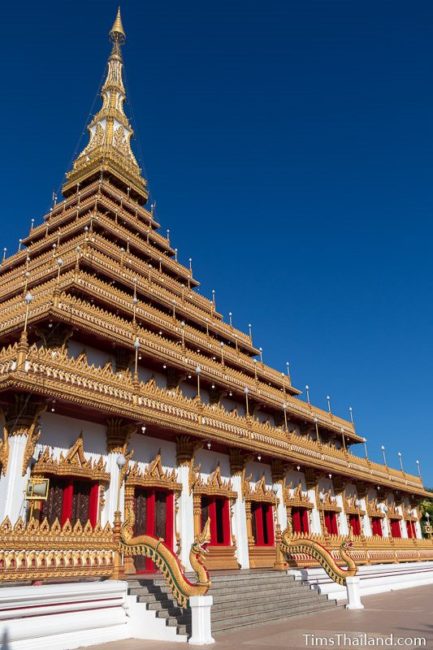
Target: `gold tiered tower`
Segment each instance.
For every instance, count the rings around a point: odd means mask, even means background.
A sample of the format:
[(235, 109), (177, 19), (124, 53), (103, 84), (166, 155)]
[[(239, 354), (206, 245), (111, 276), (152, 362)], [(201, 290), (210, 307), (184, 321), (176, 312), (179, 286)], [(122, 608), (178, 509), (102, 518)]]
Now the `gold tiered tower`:
[[(170, 241), (161, 234), (152, 209), (148, 209), (148, 188), (131, 148), (132, 129), (124, 111), (125, 91), (122, 76), (122, 46), (126, 39), (119, 11), (110, 33), (112, 48), (102, 92), (102, 106), (89, 125), (89, 142), (76, 159), (63, 187), (63, 197), (22, 242), (23, 249), (2, 261), (0, 283), (1, 311), (0, 390), (4, 417), (3, 440), (1, 447), (0, 514), (5, 518), (0, 537), (9, 548), (34, 548), (35, 533), (10, 532), (13, 525), (34, 530), (46, 520), (42, 545), (59, 538), (59, 527), (81, 526), (80, 539), (64, 536), (65, 544), (75, 544), (76, 552), (94, 546), (97, 558), (107, 552), (116, 499), (135, 509), (137, 530), (164, 537), (187, 565), (189, 545), (210, 515), (212, 540), (209, 557), (210, 568), (274, 566), (279, 531), (291, 521), (294, 534), (312, 536), (334, 549), (351, 533), (360, 563), (432, 558), (433, 544), (421, 539), (419, 501), (427, 495), (420, 478), (352, 454), (351, 446), (363, 441), (350, 422), (301, 400), (289, 377), (264, 364), (250, 336), (224, 322), (214, 303), (193, 290), (199, 285), (191, 270), (180, 263)], [(50, 478), (48, 498), (23, 509), (22, 494), (28, 482)], [(105, 569), (80, 563), (82, 575), (108, 575), (114, 568), (104, 560)], [(68, 569), (60, 561), (43, 575), (68, 575)], [(146, 570), (146, 563), (129, 561), (128, 572)], [(117, 468), (115, 459), (123, 456), (127, 466)], [(22, 566), (26, 576), (33, 576), (30, 563)]]

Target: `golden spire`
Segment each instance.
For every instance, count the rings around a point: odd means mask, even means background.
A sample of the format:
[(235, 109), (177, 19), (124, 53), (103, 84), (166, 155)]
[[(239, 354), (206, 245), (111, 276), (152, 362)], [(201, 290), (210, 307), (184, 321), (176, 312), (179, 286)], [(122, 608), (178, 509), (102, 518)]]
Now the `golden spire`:
[(111, 30), (110, 30), (109, 34), (112, 41), (119, 41), (123, 43), (126, 39), (126, 35), (123, 26), (122, 22), (121, 17), (120, 7), (119, 6), (116, 17)]
[(133, 130), (124, 111), (124, 104), (126, 96), (123, 80), (123, 64), (121, 52), (121, 46), (126, 40), (119, 7), (113, 26), (108, 34), (113, 44), (112, 50), (108, 60), (107, 74), (101, 90), (102, 106), (88, 126), (89, 138), (88, 144), (75, 160), (72, 169), (67, 175), (67, 180), (63, 187), (63, 194), (66, 196), (74, 191), (78, 184), (82, 185), (92, 181), (97, 173), (101, 176), (114, 176), (124, 184), (143, 203), (147, 201), (148, 195), (145, 181), (142, 177), (140, 169), (131, 148), (131, 139), (133, 135)]

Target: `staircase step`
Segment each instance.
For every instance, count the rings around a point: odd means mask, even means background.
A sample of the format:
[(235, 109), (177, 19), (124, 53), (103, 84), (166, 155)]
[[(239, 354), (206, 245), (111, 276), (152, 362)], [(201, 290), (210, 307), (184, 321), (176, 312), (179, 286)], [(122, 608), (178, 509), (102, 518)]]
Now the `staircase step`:
[(295, 584), (291, 583), (287, 584), (281, 583), (283, 584), (277, 586), (269, 585), (259, 585), (249, 584), (234, 587), (233, 585), (225, 586), (222, 588), (217, 588), (212, 585), (209, 593), (215, 597), (235, 593), (242, 596), (254, 593), (259, 594), (265, 594), (270, 596), (279, 594), (292, 593), (305, 593), (305, 586), (300, 583)]
[(270, 612), (263, 614), (257, 611), (234, 618), (229, 618), (213, 621), (212, 626), (212, 631), (216, 632), (267, 623), (274, 620), (279, 620), (296, 616), (308, 614), (329, 609), (334, 605), (326, 603), (309, 606), (304, 605), (284, 612), (284, 615), (275, 608), (274, 614)]
[(261, 601), (262, 602), (254, 601), (253, 602), (245, 601), (236, 607), (228, 605), (224, 607), (212, 607), (212, 620), (215, 621), (229, 617), (234, 619), (240, 617), (245, 614), (253, 613), (264, 614), (269, 612), (275, 614), (277, 604), (280, 615), (284, 616), (286, 611), (311, 606), (320, 605), (324, 602), (327, 603), (327, 599), (315, 599), (312, 601), (308, 596), (301, 599), (295, 599), (284, 601), (275, 601), (271, 602)]
[[(152, 603), (157, 602), (157, 598), (156, 598), (155, 594), (144, 594), (140, 595), (137, 595), (137, 600), (138, 602), (147, 603)], [(136, 595), (134, 594), (133, 594), (131, 595)]]
[[(211, 614), (213, 631), (217, 633), (224, 630), (231, 630), (329, 609), (335, 607), (335, 603), (306, 585), (283, 572), (260, 570), (250, 570), (237, 572), (211, 574), (212, 586), (208, 594), (213, 596), (214, 602)], [(149, 610), (154, 611), (156, 617), (165, 620), (167, 626), (176, 628), (176, 633), (180, 635), (191, 634), (191, 609), (179, 607), (164, 579), (159, 575), (128, 580), (128, 593), (135, 596), (139, 602), (144, 603)], [(191, 581), (195, 581), (195, 576), (191, 575)]]

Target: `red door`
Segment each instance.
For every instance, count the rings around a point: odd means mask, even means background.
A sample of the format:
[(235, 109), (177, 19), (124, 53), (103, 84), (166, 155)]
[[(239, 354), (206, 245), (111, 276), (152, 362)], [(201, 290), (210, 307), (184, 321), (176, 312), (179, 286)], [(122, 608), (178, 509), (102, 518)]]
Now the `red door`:
[[(135, 490), (134, 501), (135, 522), (134, 527), (134, 536), (146, 534), (158, 538), (162, 538), (170, 549), (174, 551), (174, 496), (173, 492), (157, 489), (139, 488)], [(155, 572), (156, 568), (152, 560), (137, 555), (134, 559), (135, 568), (138, 573), (145, 572)]]
[(361, 534), (361, 528), (359, 515), (355, 514), (350, 514), (349, 517), (349, 525), (351, 530), (353, 534), (357, 536)]
[(273, 514), (273, 509), (272, 504), (266, 503), (252, 502), (252, 520), (253, 534), (256, 546), (274, 546)]
[(203, 528), (208, 518), (210, 519), (210, 528), (211, 540), (210, 545), (230, 546), (231, 542), (229, 500), (224, 497), (203, 495), (201, 501), (201, 524)]

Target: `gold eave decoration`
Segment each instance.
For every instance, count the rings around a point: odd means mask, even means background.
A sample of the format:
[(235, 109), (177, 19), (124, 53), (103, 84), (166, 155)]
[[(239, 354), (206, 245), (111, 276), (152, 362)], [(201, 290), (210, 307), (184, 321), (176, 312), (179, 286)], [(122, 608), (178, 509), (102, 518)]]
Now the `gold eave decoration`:
[(353, 496), (354, 497), (344, 497), (344, 510), (346, 514), (353, 514), (361, 516), (363, 516), (367, 513), (362, 509), (358, 506), (356, 504), (357, 497)]
[(385, 515), (382, 510), (378, 508), (377, 500), (376, 499), (372, 499), (368, 501), (367, 502), (367, 512), (368, 516), (373, 517), (385, 518)]
[(191, 491), (195, 494), (202, 494), (212, 496), (222, 496), (231, 499), (237, 499), (237, 493), (232, 488), (232, 484), (230, 480), (224, 480), (221, 476), (221, 471), (219, 463), (212, 474), (211, 473), (205, 482), (200, 473), (200, 466), (191, 469), (191, 474), (190, 485)]
[(337, 506), (336, 499), (330, 493), (326, 493), (323, 499), (319, 499), (319, 510), (336, 512), (337, 513), (341, 512), (341, 507)]
[(53, 453), (47, 446), (40, 455), (33, 469), (32, 476), (39, 476), (51, 475), (60, 476), (68, 476), (87, 479), (93, 481), (106, 482), (110, 482), (110, 474), (104, 470), (106, 468), (102, 455), (96, 463), (91, 459), (87, 460), (84, 453), (83, 444), (84, 444), (82, 434), (81, 434), (65, 456), (61, 453), (58, 459), (54, 458)]
[(361, 516), (363, 516), (367, 513), (363, 510), (362, 509), (355, 506), (348, 506), (344, 505), (344, 510), (346, 514), (353, 514)]
[(7, 516), (0, 525), (0, 546), (1, 550), (12, 549), (53, 549), (62, 548), (66, 545), (84, 549), (97, 544), (114, 548), (115, 544), (111, 527), (108, 522), (103, 528), (99, 523), (93, 528), (89, 521), (84, 525), (78, 520), (73, 527), (68, 519), (62, 527), (57, 518), (51, 525), (45, 518), (41, 523), (36, 519), (32, 519), (27, 523), (20, 517), (14, 525)]
[(146, 469), (140, 469), (139, 464), (134, 464), (127, 476), (126, 483), (129, 486), (159, 488), (177, 492), (182, 491), (182, 485), (176, 481), (176, 469), (164, 471), (161, 460), (161, 455), (159, 452)]
[(272, 489), (266, 488), (265, 478), (264, 474), (255, 485), (252, 489), (251, 484), (252, 475), (244, 478), (242, 487), (244, 500), (249, 501), (271, 503), (276, 506), (278, 500)]
[(302, 487), (302, 483), (299, 482), (298, 486), (294, 488), (292, 495), (290, 492), (290, 488), (286, 487), (284, 490), (284, 503), (286, 507), (300, 507), (304, 508), (313, 509), (315, 505), (310, 501), (308, 493), (303, 493)]
[(0, 440), (0, 458), (1, 474), (5, 475), (7, 470), (9, 457), (9, 446), (8, 431), (6, 425), (3, 428), (3, 440)]
[(389, 519), (399, 520), (403, 519), (403, 517), (396, 509), (396, 508), (388, 506), (388, 508), (387, 515)]
[(82, 182), (84, 179), (102, 171), (108, 172), (116, 176), (120, 176), (125, 183), (138, 193), (147, 197), (148, 193), (145, 179), (140, 174), (140, 170), (132, 164), (128, 164), (120, 155), (112, 151), (107, 151), (103, 154), (102, 150), (99, 155), (87, 160), (81, 165), (67, 174), (67, 180), (62, 188), (62, 192), (66, 195), (70, 189), (75, 188), (78, 182)]

